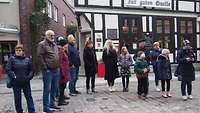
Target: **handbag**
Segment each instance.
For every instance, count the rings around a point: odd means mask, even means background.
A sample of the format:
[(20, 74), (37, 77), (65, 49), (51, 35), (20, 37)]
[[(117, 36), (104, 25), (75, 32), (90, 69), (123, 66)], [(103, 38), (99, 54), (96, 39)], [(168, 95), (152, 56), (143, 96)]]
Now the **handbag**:
[(8, 88), (12, 88), (13, 87), (13, 83), (11, 78), (8, 76), (7, 75), (6, 84), (7, 89)]

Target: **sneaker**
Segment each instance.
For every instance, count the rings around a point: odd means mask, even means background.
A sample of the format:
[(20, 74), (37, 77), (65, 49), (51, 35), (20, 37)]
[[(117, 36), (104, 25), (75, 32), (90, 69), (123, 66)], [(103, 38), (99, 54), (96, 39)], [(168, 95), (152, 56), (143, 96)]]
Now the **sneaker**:
[(157, 85), (156, 87), (156, 91), (159, 92), (161, 91), (159, 87)]
[(109, 86), (108, 90), (111, 92), (112, 92), (112, 88)]
[(116, 91), (114, 87), (112, 85), (111, 90), (112, 88), (112, 92)]
[(93, 93), (89, 90), (86, 90), (87, 95), (88, 94), (92, 94)]
[(188, 99), (192, 100), (193, 98), (191, 94), (190, 96), (189, 94)]
[(69, 93), (70, 96), (77, 96), (77, 94), (73, 93)]
[(171, 92), (167, 92), (167, 96), (170, 97), (171, 97), (173, 96), (169, 93)]
[(167, 98), (168, 97), (166, 93), (164, 92), (163, 91), (162, 97)]
[(187, 100), (187, 96), (182, 96), (183, 100), (186, 101)]

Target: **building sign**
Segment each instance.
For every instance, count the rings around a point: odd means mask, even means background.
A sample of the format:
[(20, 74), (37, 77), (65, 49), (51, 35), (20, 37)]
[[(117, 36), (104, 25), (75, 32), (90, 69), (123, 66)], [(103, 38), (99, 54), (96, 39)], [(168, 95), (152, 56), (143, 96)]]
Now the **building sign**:
[(126, 7), (151, 7), (152, 9), (152, 7), (156, 8), (165, 9), (171, 9), (172, 4), (172, 0), (124, 0), (126, 1), (125, 4)]
[(9, 3), (11, 1), (9, 0), (0, 0), (0, 3)]

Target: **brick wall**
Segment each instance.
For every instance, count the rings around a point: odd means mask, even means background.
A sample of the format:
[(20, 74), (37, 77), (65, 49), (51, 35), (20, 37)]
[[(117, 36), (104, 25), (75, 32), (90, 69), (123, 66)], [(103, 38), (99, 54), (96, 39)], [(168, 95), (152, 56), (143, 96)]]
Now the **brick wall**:
[(66, 24), (68, 25), (72, 22), (76, 24), (77, 23), (76, 20), (76, 16), (74, 14), (65, 3), (63, 0), (50, 0), (52, 3), (52, 10), (53, 12), (53, 8), (55, 5), (58, 9), (58, 22), (57, 22), (52, 18), (50, 19), (49, 28), (50, 29), (54, 30), (54, 31), (57, 37), (58, 35), (61, 36), (65, 36), (65, 38), (67, 34), (66, 33), (66, 29), (63, 25), (63, 13), (66, 17)]
[(20, 40), (21, 42), (24, 46), (26, 54), (29, 55), (31, 54), (31, 45), (30, 47), (31, 43), (31, 36), (30, 25), (29, 18), (34, 8), (35, 2), (35, 0), (19, 0), (19, 6), (20, 22)]

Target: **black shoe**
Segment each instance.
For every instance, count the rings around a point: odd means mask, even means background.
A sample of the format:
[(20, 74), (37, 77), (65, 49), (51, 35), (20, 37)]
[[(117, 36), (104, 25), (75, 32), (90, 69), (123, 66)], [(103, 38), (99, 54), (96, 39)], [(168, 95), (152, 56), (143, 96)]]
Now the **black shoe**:
[(56, 110), (60, 110), (61, 108), (57, 106), (51, 106), (50, 109)]
[(69, 102), (61, 101), (63, 102), (58, 102), (58, 106), (67, 105), (69, 104)]
[(65, 101), (66, 100), (69, 100), (71, 98), (67, 96), (64, 96)]
[(123, 92), (126, 92), (126, 88), (123, 88)]
[(92, 90), (92, 93), (97, 93), (99, 92), (95, 91), (94, 87)]
[(54, 110), (46, 110), (48, 111), (43, 111), (43, 113), (54, 113), (56, 111)]
[(81, 92), (77, 91), (75, 91), (75, 94), (81, 94)]
[(127, 88), (126, 87), (125, 92), (129, 92), (129, 89)]

